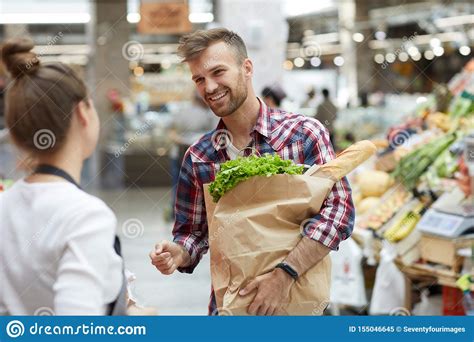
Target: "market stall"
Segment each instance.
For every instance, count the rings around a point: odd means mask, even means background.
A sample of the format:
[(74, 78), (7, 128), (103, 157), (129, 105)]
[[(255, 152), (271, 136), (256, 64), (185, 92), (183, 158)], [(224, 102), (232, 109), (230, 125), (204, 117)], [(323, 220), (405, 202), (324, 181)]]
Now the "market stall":
[[(379, 150), (376, 158), (353, 173), (352, 180), (357, 216), (353, 237), (365, 256), (364, 263), (367, 267), (377, 265), (379, 269), (375, 277), (374, 294), (385, 283), (388, 298), (403, 295), (394, 307), (379, 308), (378, 298), (372, 298), (371, 313), (388, 313), (402, 306), (408, 315), (418, 300), (412, 295), (421, 296), (421, 302), (429, 300), (422, 289), (429, 289), (442, 296), (442, 314), (465, 314), (468, 309), (462, 306), (463, 294), (455, 282), (464, 274), (473, 275), (474, 217), (473, 200), (457, 187), (456, 177), (461, 157), (469, 166), (473, 153), (470, 134), (474, 128), (474, 60), (466, 65), (463, 70), (452, 79), (447, 88), (449, 93), (443, 95), (431, 94), (426, 105), (409, 116), (402, 122), (390, 128), (385, 142), (378, 140)], [(392, 281), (400, 279), (401, 273), (404, 279), (404, 286), (397, 287)], [(398, 266), (387, 271), (387, 263)], [(474, 292), (474, 284), (469, 287)], [(382, 266), (384, 272), (379, 272)]]

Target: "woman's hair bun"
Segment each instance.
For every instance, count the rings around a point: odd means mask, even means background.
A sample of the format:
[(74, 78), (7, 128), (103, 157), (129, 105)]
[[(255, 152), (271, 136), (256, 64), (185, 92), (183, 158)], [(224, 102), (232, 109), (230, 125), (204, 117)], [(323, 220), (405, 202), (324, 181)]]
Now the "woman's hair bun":
[(34, 45), (32, 40), (27, 38), (15, 38), (8, 41), (3, 45), (1, 53), (2, 60), (12, 77), (17, 78), (27, 74), (34, 74), (40, 65), (40, 61), (35, 53), (31, 51), (33, 49)]

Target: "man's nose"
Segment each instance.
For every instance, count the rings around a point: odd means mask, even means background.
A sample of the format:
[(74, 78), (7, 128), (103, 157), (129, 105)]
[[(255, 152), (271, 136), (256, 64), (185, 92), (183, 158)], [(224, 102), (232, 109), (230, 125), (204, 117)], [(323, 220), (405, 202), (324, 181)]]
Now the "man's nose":
[(205, 86), (206, 94), (210, 94), (214, 93), (217, 88), (218, 88), (218, 84), (213, 80), (211, 79), (213, 78), (209, 78), (205, 80), (206, 84), (206, 88)]

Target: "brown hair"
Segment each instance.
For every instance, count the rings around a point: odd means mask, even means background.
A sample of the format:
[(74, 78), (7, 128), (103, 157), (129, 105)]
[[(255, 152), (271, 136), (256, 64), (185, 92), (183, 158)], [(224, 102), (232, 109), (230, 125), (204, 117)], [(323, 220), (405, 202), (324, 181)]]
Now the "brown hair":
[[(23, 38), (16, 38), (5, 43), (1, 51), (2, 60), (13, 79), (9, 85), (6, 93), (5, 110), (6, 125), (15, 144), (29, 152), (40, 153), (50, 153), (60, 148), (63, 144), (71, 123), (71, 115), (76, 105), (80, 102), (87, 99), (87, 91), (84, 83), (71, 68), (64, 64), (58, 62), (41, 65), (37, 55), (32, 50), (34, 46), (31, 40)], [(41, 132), (46, 132), (46, 135), (41, 136)]]
[(248, 57), (245, 44), (241, 37), (236, 33), (224, 28), (213, 28), (215, 29), (203, 30), (199, 30), (183, 36), (179, 41), (178, 54), (183, 60), (184, 63), (198, 56), (198, 55), (212, 44), (221, 41), (225, 42), (229, 46), (233, 48), (238, 62), (241, 63)]

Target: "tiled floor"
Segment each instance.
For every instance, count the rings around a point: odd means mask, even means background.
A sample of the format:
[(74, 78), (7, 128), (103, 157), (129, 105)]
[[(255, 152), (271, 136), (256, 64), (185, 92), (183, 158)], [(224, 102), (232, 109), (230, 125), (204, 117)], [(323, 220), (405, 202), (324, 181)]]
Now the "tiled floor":
[(176, 272), (168, 277), (159, 273), (150, 262), (148, 254), (153, 248), (156, 242), (166, 239), (171, 240), (172, 223), (166, 222), (163, 217), (163, 211), (169, 207), (171, 193), (169, 188), (139, 188), (133, 187), (125, 190), (102, 191), (95, 194), (106, 202), (116, 213), (118, 220), (118, 233), (121, 238), (123, 254), (127, 268), (137, 276), (133, 288), (139, 304), (156, 308), (160, 315), (207, 315), (207, 308), (210, 291), (209, 255), (207, 254), (192, 274), (183, 274)]

